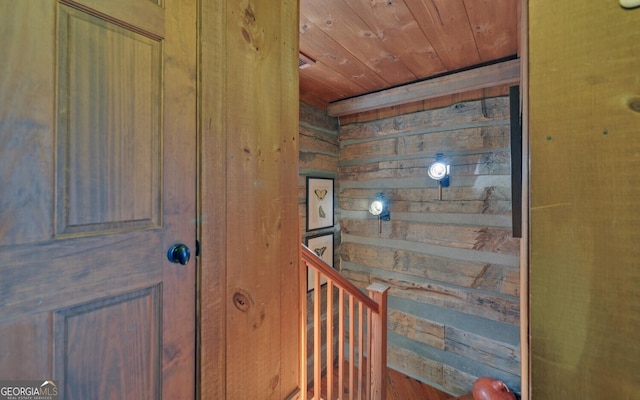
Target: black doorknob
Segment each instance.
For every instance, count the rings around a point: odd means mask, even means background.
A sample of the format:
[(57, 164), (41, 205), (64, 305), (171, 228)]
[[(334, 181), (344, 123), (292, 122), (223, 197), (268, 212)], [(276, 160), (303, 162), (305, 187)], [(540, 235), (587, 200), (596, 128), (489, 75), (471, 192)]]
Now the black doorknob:
[(190, 257), (190, 252), (189, 247), (181, 243), (177, 243), (170, 247), (168, 251), (167, 256), (168, 260), (173, 263), (178, 263), (182, 265), (186, 265), (189, 261)]

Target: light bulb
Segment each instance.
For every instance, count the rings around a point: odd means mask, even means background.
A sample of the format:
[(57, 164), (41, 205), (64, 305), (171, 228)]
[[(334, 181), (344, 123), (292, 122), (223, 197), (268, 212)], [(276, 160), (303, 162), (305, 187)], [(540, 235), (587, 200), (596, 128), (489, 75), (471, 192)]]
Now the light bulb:
[(436, 161), (429, 166), (428, 171), (428, 176), (435, 180), (440, 180), (444, 178), (448, 174), (449, 170), (448, 165), (441, 161)]
[(374, 215), (377, 216), (381, 214), (383, 210), (383, 205), (382, 201), (378, 200), (374, 200), (371, 204), (369, 208), (369, 212)]

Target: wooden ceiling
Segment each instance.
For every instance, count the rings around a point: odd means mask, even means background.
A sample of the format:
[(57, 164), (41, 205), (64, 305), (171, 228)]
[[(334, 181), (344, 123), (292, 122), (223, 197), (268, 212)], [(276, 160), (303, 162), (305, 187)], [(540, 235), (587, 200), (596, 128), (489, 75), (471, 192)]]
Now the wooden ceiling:
[(518, 22), (520, 1), (516, 0), (300, 0), (299, 44), (301, 56), (311, 59), (311, 65), (300, 68), (300, 101), (327, 111), (328, 104), (349, 98), (421, 81), (459, 71), (494, 63), (517, 56), (519, 40)]

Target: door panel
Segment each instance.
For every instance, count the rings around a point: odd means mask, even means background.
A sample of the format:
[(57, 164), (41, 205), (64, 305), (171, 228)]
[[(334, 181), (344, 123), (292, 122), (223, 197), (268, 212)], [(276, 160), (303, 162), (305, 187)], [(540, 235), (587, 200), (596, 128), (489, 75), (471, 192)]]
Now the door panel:
[(62, 5), (59, 10), (58, 82), (58, 116), (56, 176), (56, 235), (106, 232), (112, 230), (146, 229), (160, 226), (161, 119), (162, 99), (161, 92), (162, 76), (161, 42), (84, 12)]
[(0, 323), (0, 372), (3, 380), (38, 379), (42, 376), (49, 376), (51, 363), (51, 343), (50, 339), (51, 323), (50, 313), (41, 313), (25, 317), (10, 322)]
[[(161, 318), (160, 285), (149, 288), (118, 295), (56, 312), (54, 316), (55, 360), (56, 379), (64, 383), (64, 387), (58, 386), (66, 399), (103, 399), (120, 398), (119, 394), (126, 394), (127, 398), (136, 399), (160, 399), (161, 342), (160, 327)], [(101, 359), (101, 365), (96, 368), (96, 355)]]
[(56, 379), (61, 399), (124, 399), (195, 398), (195, 259), (185, 266), (170, 263), (166, 256), (169, 246), (180, 241), (195, 250), (195, 83), (196, 4), (178, 0), (165, 0), (161, 6), (148, 0), (122, 1), (91, 0), (82, 2), (42, 0), (22, 1), (0, 0), (0, 49), (10, 62), (0, 64), (0, 323), (0, 379)]

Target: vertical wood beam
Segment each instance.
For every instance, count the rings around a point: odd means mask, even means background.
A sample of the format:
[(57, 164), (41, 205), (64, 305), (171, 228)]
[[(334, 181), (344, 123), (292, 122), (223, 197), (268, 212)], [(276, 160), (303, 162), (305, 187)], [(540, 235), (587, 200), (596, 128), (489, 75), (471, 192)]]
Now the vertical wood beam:
[(339, 314), (338, 323), (338, 363), (338, 386), (339, 390), (343, 390), (344, 386), (344, 366), (345, 358), (344, 349), (345, 325), (344, 321), (345, 317), (344, 306), (344, 301), (345, 291), (341, 286), (339, 289), (338, 314)]
[(321, 340), (322, 322), (322, 314), (321, 305), (322, 301), (321, 296), (321, 276), (320, 271), (313, 269), (314, 282), (313, 305), (313, 333), (313, 355), (314, 397), (315, 400), (321, 400), (322, 360), (321, 350), (322, 346)]
[(299, 246), (297, 188), (290, 183), (297, 181), (298, 159), (298, 1), (285, 0), (276, 3), (266, 0), (229, 1), (225, 0), (200, 0), (199, 39), (200, 61), (199, 81), (200, 105), (200, 240), (202, 246), (200, 280), (200, 302), (201, 394), (203, 399), (247, 398), (258, 399), (282, 399), (297, 389), (299, 382), (299, 345), (298, 250)]
[(227, 194), (226, 181), (227, 168), (225, 158), (227, 147), (225, 108), (226, 87), (225, 82), (227, 71), (225, 63), (219, 62), (219, 54), (226, 54), (226, 33), (225, 29), (226, 2), (215, 0), (201, 0), (199, 4), (198, 21), (198, 56), (199, 60), (198, 77), (198, 99), (199, 103), (198, 128), (198, 210), (199, 220), (197, 233), (201, 249), (198, 272), (198, 309), (200, 325), (198, 331), (198, 389), (201, 399), (227, 399), (226, 370), (226, 331), (227, 317), (225, 304), (226, 298), (226, 266), (227, 252), (224, 231), (226, 223)]
[[(299, 320), (300, 326), (299, 325), (300, 339), (299, 344), (300, 360), (299, 371), (300, 377), (299, 394), (300, 392), (299, 400), (307, 400), (308, 372), (307, 374), (308, 362), (307, 345), (308, 341), (307, 328), (307, 275), (300, 272), (298, 277), (299, 297), (300, 305), (299, 303), (300, 316)], [(302, 261), (301, 254), (302, 247), (299, 246), (300, 271), (307, 271), (306, 263)]]
[(354, 297), (351, 295), (349, 295), (349, 389), (349, 400), (354, 400), (354, 393), (355, 367), (355, 332), (354, 325), (355, 327), (354, 302)]
[(387, 327), (388, 287), (381, 284), (372, 284), (367, 288), (369, 295), (379, 306), (377, 312), (372, 312), (370, 339), (371, 343), (369, 347), (370, 351), (371, 384), (371, 400), (385, 400), (386, 394), (386, 376), (387, 356), (386, 352), (387, 346)]
[(334, 358), (334, 324), (333, 326), (334, 318), (334, 290), (333, 281), (328, 280), (327, 285), (327, 359), (326, 365), (327, 391), (327, 399), (333, 399), (333, 384), (334, 376), (333, 378)]

